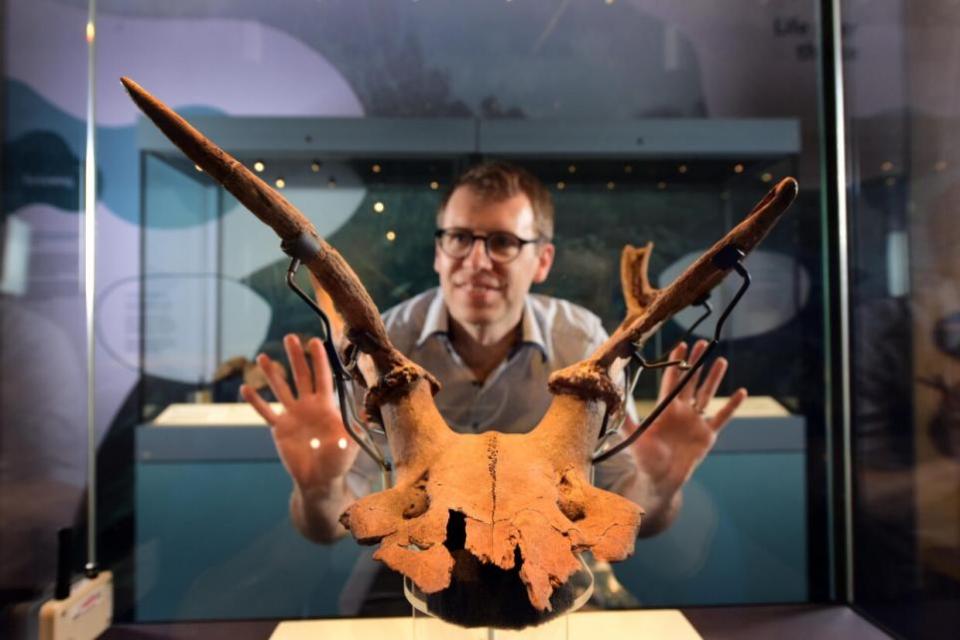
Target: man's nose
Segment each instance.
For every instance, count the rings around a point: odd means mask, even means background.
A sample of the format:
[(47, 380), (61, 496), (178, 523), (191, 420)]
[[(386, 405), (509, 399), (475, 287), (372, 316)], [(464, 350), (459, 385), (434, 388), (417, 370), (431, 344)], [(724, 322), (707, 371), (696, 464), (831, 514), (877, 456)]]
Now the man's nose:
[(492, 267), (492, 263), (486, 251), (485, 238), (481, 237), (475, 237), (472, 245), (470, 251), (464, 259), (465, 263), (472, 268), (477, 269), (483, 269)]

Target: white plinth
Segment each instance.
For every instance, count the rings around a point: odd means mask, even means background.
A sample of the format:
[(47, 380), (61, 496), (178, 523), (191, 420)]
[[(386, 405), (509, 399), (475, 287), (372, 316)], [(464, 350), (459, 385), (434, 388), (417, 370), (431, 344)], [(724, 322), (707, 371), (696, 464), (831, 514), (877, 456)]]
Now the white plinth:
[[(520, 631), (495, 631), (492, 636), (497, 640), (543, 637), (547, 634), (556, 637), (567, 635), (570, 639), (637, 640), (668, 638), (672, 640), (701, 640), (700, 636), (679, 610), (636, 610), (632, 611), (601, 611), (579, 612), (561, 617), (545, 625)], [(288, 621), (280, 623), (272, 635), (270, 640), (316, 640), (322, 638), (334, 638), (346, 640), (419, 640), (438, 638), (446, 640), (489, 640), (488, 629), (463, 629), (433, 618), (370, 618)]]

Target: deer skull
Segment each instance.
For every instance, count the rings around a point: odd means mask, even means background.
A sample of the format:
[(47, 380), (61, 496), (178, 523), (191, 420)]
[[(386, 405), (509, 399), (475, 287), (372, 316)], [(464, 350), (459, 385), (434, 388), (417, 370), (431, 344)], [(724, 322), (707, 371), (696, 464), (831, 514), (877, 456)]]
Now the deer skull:
[[(476, 575), (478, 567), (493, 567), (519, 577), (534, 612), (555, 615), (562, 606), (550, 598), (581, 568), (578, 553), (589, 549), (599, 560), (619, 561), (631, 554), (643, 509), (626, 499), (593, 486), (588, 480), (592, 456), (605, 415), (620, 406), (621, 393), (610, 375), (668, 318), (704, 295), (727, 275), (711, 259), (730, 244), (747, 253), (764, 237), (797, 194), (794, 180), (784, 179), (741, 222), (667, 288), (657, 291), (648, 284), (646, 268), (652, 246), (625, 249), (621, 269), (628, 314), (621, 326), (590, 358), (553, 374), (548, 385), (555, 398), (541, 422), (527, 434), (459, 434), (448, 428), (432, 400), (439, 386), (435, 378), (395, 349), (388, 339), (377, 308), (347, 262), (317, 234), (310, 222), (277, 192), (130, 79), (122, 81), (136, 103), (181, 150), (279, 235), (285, 248), (309, 238), (310, 252), (301, 259), (329, 294), (345, 323), (347, 338), (373, 362), (373, 379), (368, 382), (367, 407), (383, 420), (396, 470), (395, 486), (356, 501), (340, 519), (360, 543), (381, 545), (373, 556), (411, 579), (425, 593), (439, 593)], [(528, 619), (499, 620), (500, 626), (522, 626)], [(452, 621), (465, 623), (452, 612)], [(490, 624), (489, 619), (469, 623)]]

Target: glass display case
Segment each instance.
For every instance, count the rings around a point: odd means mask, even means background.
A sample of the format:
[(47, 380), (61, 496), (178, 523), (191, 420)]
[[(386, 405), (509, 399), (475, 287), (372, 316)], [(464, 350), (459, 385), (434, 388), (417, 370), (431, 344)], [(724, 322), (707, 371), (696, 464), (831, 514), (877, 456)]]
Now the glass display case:
[[(283, 284), (288, 263), (268, 229), (187, 160), (146, 122), (140, 128), (143, 203), (142, 423), (136, 430), (133, 504), (137, 547), (135, 619), (140, 621), (338, 614), (338, 593), (350, 588), (353, 562), (362, 551), (350, 540), (323, 549), (299, 539), (284, 517), (289, 485), (266, 430), (248, 407), (234, 407), (243, 367), (223, 375), (232, 360), (250, 361), (262, 350), (282, 361), (281, 338), (287, 333), (317, 335), (317, 316)], [(439, 129), (420, 121), (242, 119), (200, 116), (194, 122), (297, 205), (355, 269), (382, 310), (435, 285), (433, 236), (440, 197), (460, 170), (487, 158), (510, 158), (548, 183), (557, 207), (555, 268), (538, 291), (573, 301), (596, 312), (611, 332), (625, 313), (619, 278), (619, 253), (624, 243), (656, 242), (651, 270), (664, 286), (744, 215), (778, 177), (795, 174), (800, 150), (798, 124), (791, 120), (637, 121), (626, 123), (534, 123), (447, 119)], [(684, 515), (668, 533), (641, 545), (641, 553), (614, 569), (618, 592), (611, 602), (652, 606), (804, 601), (809, 597), (806, 412), (820, 407), (800, 390), (814, 386), (816, 330), (804, 321), (818, 265), (806, 256), (817, 254), (816, 235), (805, 233), (800, 207), (746, 263), (755, 276), (751, 292), (725, 330), (722, 354), (757, 366), (737, 368), (725, 383), (726, 393), (745, 385), (754, 394), (688, 488)], [(680, 338), (699, 313), (685, 312), (659, 334), (650, 351), (661, 351)], [(652, 409), (657, 380), (652, 374), (635, 391), (645, 413)], [(230, 507), (237, 495), (256, 496), (262, 513)], [(182, 527), (182, 492), (194, 495), (190, 527)], [(247, 151), (248, 141), (272, 136), (277, 148)], [(731, 299), (735, 284), (713, 295), (719, 309)], [(711, 336), (715, 317), (697, 329), (697, 336)], [(264, 563), (259, 560), (282, 550), (284, 561)]]
[[(857, 621), (857, 632), (924, 638), (957, 636), (958, 567), (957, 360), (960, 331), (955, 213), (957, 104), (947, 89), (960, 13), (955, 3), (738, 1), (717, 6), (646, 1), (456, 3), (444, 0), (137, 5), (79, 0), (10, 0), (4, 5), (3, 226), (0, 230), (0, 419), (0, 595), (12, 602), (37, 602), (54, 579), (55, 529), (68, 524), (95, 532), (86, 559), (112, 572), (117, 625), (224, 622), (272, 632), (275, 621), (362, 617), (361, 595), (376, 597), (370, 549), (348, 537), (322, 546), (297, 533), (289, 514), (291, 483), (264, 420), (239, 397), (240, 383), (257, 379), (257, 353), (285, 363), (284, 335), (317, 336), (318, 318), (285, 284), (288, 259), (274, 234), (144, 119), (116, 81), (123, 74), (142, 83), (298, 207), (353, 268), (382, 312), (438, 285), (434, 259), (438, 206), (457, 175), (481, 161), (507, 159), (543, 181), (556, 204), (555, 261), (549, 277), (532, 291), (583, 305), (612, 332), (625, 314), (618, 259), (623, 245), (654, 242), (649, 272), (654, 287), (669, 284), (784, 176), (797, 177), (801, 194), (777, 228), (745, 262), (753, 284), (724, 327), (716, 353), (732, 363), (718, 391), (722, 399), (744, 386), (751, 394), (686, 483), (680, 514), (666, 531), (638, 541), (630, 559), (611, 565), (590, 561), (594, 589), (585, 609), (637, 611), (677, 607), (705, 638), (757, 620), (802, 625), (791, 613), (843, 610)], [(712, 336), (715, 317), (693, 328), (700, 311), (687, 308), (662, 326), (642, 355), (651, 360), (682, 339)], [(653, 411), (662, 376), (649, 369), (632, 392), (639, 417)], [(738, 284), (731, 280), (712, 293), (715, 309), (731, 301)], [(83, 458), (96, 452), (92, 483)], [(302, 269), (295, 281), (308, 292), (312, 285)]]

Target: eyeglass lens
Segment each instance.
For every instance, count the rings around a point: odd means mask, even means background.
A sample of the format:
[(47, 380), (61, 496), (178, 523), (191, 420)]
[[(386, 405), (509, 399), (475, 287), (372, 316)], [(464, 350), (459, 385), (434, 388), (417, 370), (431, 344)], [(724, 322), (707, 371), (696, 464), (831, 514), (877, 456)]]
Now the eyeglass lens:
[(461, 258), (469, 254), (476, 240), (480, 240), (484, 242), (487, 254), (492, 260), (501, 261), (511, 260), (518, 254), (523, 242), (517, 237), (507, 232), (494, 232), (488, 235), (476, 235), (466, 230), (446, 230), (440, 237), (441, 249), (452, 257)]

